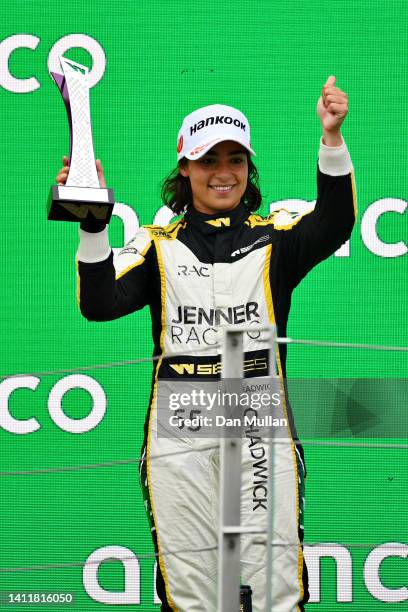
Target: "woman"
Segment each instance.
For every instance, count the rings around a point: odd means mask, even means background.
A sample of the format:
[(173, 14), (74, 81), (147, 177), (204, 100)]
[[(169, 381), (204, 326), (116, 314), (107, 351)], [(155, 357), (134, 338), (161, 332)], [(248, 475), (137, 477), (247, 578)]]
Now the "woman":
[[(347, 96), (335, 86), (335, 78), (329, 76), (317, 105), (323, 131), (319, 155), (317, 202), (313, 212), (296, 218), (287, 226), (278, 225), (275, 214), (264, 218), (252, 213), (261, 204), (247, 118), (235, 108), (216, 104), (196, 110), (184, 119), (178, 138), (178, 167), (163, 184), (163, 199), (176, 214), (184, 213), (182, 218), (166, 227), (143, 226), (120, 253), (114, 266), (106, 229), (100, 222), (88, 221), (81, 225), (78, 258), (81, 312), (88, 320), (101, 321), (117, 318), (149, 305), (152, 318), (155, 361), (150, 408), (146, 421), (141, 479), (156, 551), (194, 551), (158, 556), (157, 589), (163, 609), (187, 612), (216, 611), (217, 554), (215, 550), (203, 550), (217, 545), (218, 449), (203, 449), (203, 440), (158, 436), (157, 391), (160, 380), (218, 377), (220, 370), (219, 330), (223, 324), (277, 324), (279, 336), (285, 336), (292, 291), (312, 267), (334, 252), (349, 238), (355, 218), (355, 208), (351, 161), (339, 129), (347, 113)], [(274, 612), (302, 611), (308, 596), (307, 575), (302, 553), (303, 529), (302, 525), (304, 468), (303, 455), (293, 427), (288, 428), (289, 444), (279, 445), (275, 453), (274, 492), (275, 498), (274, 539), (284, 544), (274, 556), (272, 587)], [(267, 477), (267, 442), (251, 431), (243, 440), (241, 525), (266, 529)], [(254, 611), (264, 610), (266, 586), (266, 548), (252, 543), (251, 535), (241, 537), (241, 574), (244, 583), (252, 586)], [(254, 333), (247, 332), (244, 341), (244, 368), (247, 377), (267, 374), (267, 352)], [(285, 347), (281, 345), (276, 358), (280, 376), (285, 377)], [(67, 158), (56, 180), (64, 184), (68, 171)], [(96, 162), (100, 181), (104, 185), (102, 165)]]

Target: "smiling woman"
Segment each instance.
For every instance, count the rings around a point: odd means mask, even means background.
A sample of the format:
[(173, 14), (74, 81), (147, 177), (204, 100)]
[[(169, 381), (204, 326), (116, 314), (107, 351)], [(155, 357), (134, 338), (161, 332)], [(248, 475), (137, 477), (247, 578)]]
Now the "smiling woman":
[(229, 211), (237, 207), (241, 200), (249, 211), (257, 210), (262, 202), (258, 182), (258, 172), (250, 156), (255, 154), (250, 145), (250, 129), (248, 119), (239, 110), (223, 105), (211, 105), (192, 112), (184, 120), (178, 136), (178, 166), (164, 181), (161, 195), (163, 202), (177, 214), (185, 212), (192, 206), (200, 212), (211, 214), (224, 210)]
[[(150, 407), (146, 419), (140, 479), (158, 561), (157, 586), (162, 612), (217, 611), (217, 528), (218, 523), (219, 447), (208, 447), (201, 426), (191, 431), (187, 424), (193, 413), (207, 413), (203, 406), (193, 410), (190, 402), (179, 415), (180, 425), (171, 426), (168, 404), (159, 407), (158, 399), (167, 382), (188, 384), (193, 381), (220, 377), (222, 327), (239, 324), (247, 327), (243, 341), (243, 368), (246, 378), (267, 376), (269, 354), (256, 327), (276, 323), (278, 335), (284, 338), (293, 289), (314, 266), (334, 252), (349, 238), (355, 217), (351, 160), (339, 129), (347, 111), (347, 96), (334, 86), (334, 77), (329, 77), (317, 106), (324, 133), (319, 152), (316, 208), (284, 226), (275, 224), (274, 214), (265, 218), (253, 213), (261, 203), (248, 120), (240, 111), (229, 106), (213, 105), (196, 110), (185, 118), (178, 135), (178, 167), (163, 184), (163, 201), (176, 213), (186, 213), (167, 227), (143, 226), (119, 254), (114, 264), (106, 228), (81, 225), (78, 258), (80, 312), (91, 321), (113, 320), (149, 305), (152, 319), (155, 361)], [(277, 416), (287, 419), (286, 442), (276, 454), (274, 490), (274, 541), (292, 543), (280, 549), (274, 564), (272, 580), (272, 608), (292, 612), (302, 612), (308, 599), (307, 572), (303, 556), (304, 457), (289, 408), (286, 403)], [(251, 532), (267, 529), (266, 518), (269, 440), (250, 427), (243, 431), (241, 507), (241, 526), (248, 532), (241, 537), (241, 578), (251, 588), (253, 612), (264, 611), (269, 578), (266, 574), (266, 547), (255, 546)], [(286, 347), (280, 344), (275, 360), (282, 382), (285, 376)], [(65, 182), (68, 168), (65, 161), (57, 182)], [(99, 180), (104, 181), (102, 167), (98, 161)], [(179, 550), (177, 557), (162, 553)]]
[(248, 177), (248, 165), (246, 151), (244, 147), (232, 141), (224, 141), (214, 146), (197, 161), (188, 160), (186, 164), (180, 167), (180, 174), (190, 179), (193, 198), (193, 205), (196, 210), (203, 213), (210, 214), (222, 211), (230, 211), (238, 206), (246, 190)]

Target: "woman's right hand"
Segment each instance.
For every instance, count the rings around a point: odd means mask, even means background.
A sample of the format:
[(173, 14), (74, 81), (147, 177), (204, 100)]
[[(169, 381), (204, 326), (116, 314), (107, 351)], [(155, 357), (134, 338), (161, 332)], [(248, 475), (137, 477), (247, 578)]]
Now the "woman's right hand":
[[(65, 185), (68, 175), (70, 169), (68, 157), (64, 155), (62, 159), (63, 167), (59, 171), (56, 177), (56, 181), (58, 185)], [(98, 176), (100, 187), (105, 188), (106, 186), (103, 168), (100, 160), (98, 159), (96, 162), (96, 168)]]
[(67, 155), (62, 157), (63, 166), (59, 171), (56, 177), (56, 181), (58, 185), (65, 185), (68, 175), (70, 167), (69, 167), (68, 163), (68, 159)]

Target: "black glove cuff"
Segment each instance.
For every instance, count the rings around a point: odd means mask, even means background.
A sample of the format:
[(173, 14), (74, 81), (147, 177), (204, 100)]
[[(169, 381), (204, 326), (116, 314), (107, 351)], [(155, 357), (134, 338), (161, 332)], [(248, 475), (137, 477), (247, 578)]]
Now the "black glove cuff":
[(85, 231), (91, 233), (98, 233), (102, 231), (106, 227), (106, 223), (103, 221), (95, 219), (87, 219), (85, 220), (80, 222), (80, 228)]

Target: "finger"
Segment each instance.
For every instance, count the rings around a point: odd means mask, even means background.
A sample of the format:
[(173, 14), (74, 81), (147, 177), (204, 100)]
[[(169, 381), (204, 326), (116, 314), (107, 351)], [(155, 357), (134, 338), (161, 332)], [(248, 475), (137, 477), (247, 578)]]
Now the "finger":
[(68, 172), (65, 172), (61, 171), (57, 174), (56, 181), (58, 182), (62, 182), (65, 184), (66, 181), (68, 176)]
[(100, 184), (101, 187), (106, 187), (106, 182), (105, 180), (103, 167), (101, 161), (102, 160), (97, 159), (96, 162), (96, 166), (98, 177)]
[(336, 81), (336, 77), (332, 75), (330, 76), (329, 76), (324, 86), (324, 87), (333, 86), (334, 86)]
[(68, 165), (69, 161), (68, 156), (65, 156), (65, 154), (62, 158), (63, 165), (66, 166)]
[(347, 106), (346, 106), (342, 104), (330, 103), (326, 108), (330, 113), (341, 116), (346, 114), (347, 112)]
[(328, 110), (329, 110), (330, 105), (334, 104), (337, 105), (342, 106), (345, 110), (345, 112), (347, 112), (348, 106), (348, 100), (346, 96), (333, 95), (323, 96), (322, 95), (324, 107)]
[(336, 87), (324, 87), (322, 91), (323, 95), (334, 95), (347, 97), (347, 94), (340, 89)]
[(326, 102), (330, 103), (334, 102), (335, 103), (347, 103), (348, 99), (346, 95), (342, 94), (336, 94), (327, 94), (324, 96)]

